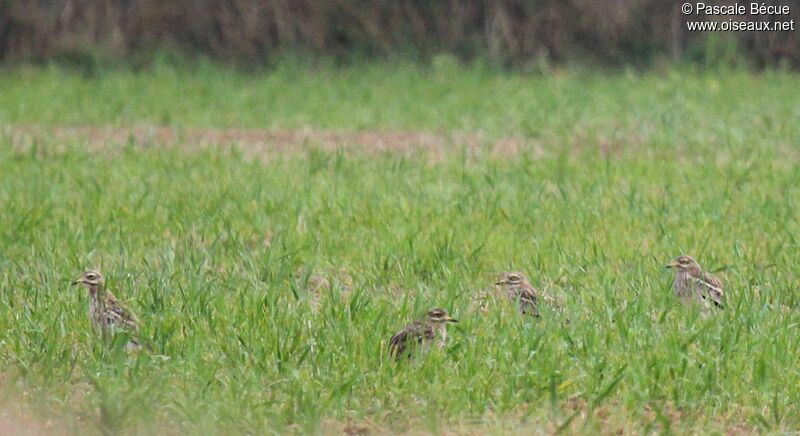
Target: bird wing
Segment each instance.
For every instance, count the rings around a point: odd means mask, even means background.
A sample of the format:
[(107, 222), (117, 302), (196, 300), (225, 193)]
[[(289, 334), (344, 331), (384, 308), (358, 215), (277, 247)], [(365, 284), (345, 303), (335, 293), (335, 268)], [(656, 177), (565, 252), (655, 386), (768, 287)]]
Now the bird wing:
[(700, 277), (692, 277), (697, 295), (703, 299), (708, 301), (718, 308), (723, 308), (724, 293), (722, 283), (719, 279), (707, 273), (703, 273)]
[(704, 272), (702, 279), (707, 291), (707, 293), (713, 303), (719, 308), (723, 308), (724, 293), (723, 289), (723, 285), (721, 281), (717, 278), (710, 274)]
[(534, 316), (539, 316), (539, 312), (537, 304), (538, 298), (536, 290), (531, 286), (524, 286), (520, 289), (518, 298), (521, 310), (523, 314), (530, 314)]
[(434, 333), (432, 328), (428, 328), (421, 322), (415, 321), (396, 333), (390, 340), (390, 354), (396, 358), (403, 357), (408, 349), (409, 345), (416, 346), (422, 342), (424, 338), (433, 339)]
[(113, 294), (109, 290), (106, 293), (106, 316), (108, 319), (110, 325), (128, 328), (132, 330), (136, 330), (138, 320), (132, 312), (123, 306)]

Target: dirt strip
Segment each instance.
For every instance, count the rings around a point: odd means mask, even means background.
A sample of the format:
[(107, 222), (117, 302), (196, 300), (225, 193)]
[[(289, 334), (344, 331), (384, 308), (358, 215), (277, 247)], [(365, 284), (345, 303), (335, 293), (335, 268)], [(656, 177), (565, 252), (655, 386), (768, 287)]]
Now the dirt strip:
[[(301, 152), (309, 147), (329, 151), (341, 149), (406, 154), (424, 153), (435, 158), (452, 152), (481, 150), (500, 155), (512, 155), (524, 150), (538, 156), (544, 155), (544, 149), (538, 140), (513, 137), (494, 139), (482, 134), (420, 132), (408, 131), (342, 131), (303, 129), (291, 130), (190, 128), (149, 126), (113, 127), (44, 127), (33, 125), (8, 125), (0, 128), (4, 136), (10, 137), (15, 147), (26, 148), (36, 142), (50, 145), (53, 141), (64, 143), (71, 142), (86, 143), (91, 150), (101, 150), (128, 144), (145, 147), (166, 146), (195, 150), (209, 147), (236, 148), (246, 154), (263, 158), (278, 154)], [(609, 151), (600, 146), (601, 153)]]
[(2, 406), (0, 409), (0, 435), (17, 436), (46, 436), (60, 434), (64, 434), (64, 428), (59, 429), (59, 427), (51, 421), (42, 421), (38, 420), (32, 416), (25, 416), (21, 411)]

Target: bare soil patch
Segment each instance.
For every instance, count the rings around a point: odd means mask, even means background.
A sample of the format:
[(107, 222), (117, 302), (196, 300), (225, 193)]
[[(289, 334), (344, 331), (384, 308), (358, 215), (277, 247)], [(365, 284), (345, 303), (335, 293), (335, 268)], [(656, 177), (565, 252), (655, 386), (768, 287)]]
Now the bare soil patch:
[(59, 430), (59, 426), (51, 421), (45, 421), (39, 420), (28, 413), (27, 414), (19, 408), (15, 408), (5, 405), (0, 407), (0, 435), (17, 436), (52, 435), (58, 434), (63, 431), (63, 427)]
[(298, 152), (311, 148), (332, 151), (340, 149), (398, 153), (407, 155), (424, 153), (428, 156), (441, 157), (448, 153), (464, 150), (470, 152), (482, 150), (501, 155), (515, 154), (524, 149), (536, 155), (544, 155), (544, 149), (536, 140), (512, 137), (493, 139), (481, 134), (422, 132), (414, 131), (341, 131), (306, 129), (290, 130), (240, 129), (215, 129), (148, 126), (114, 127), (44, 127), (32, 125), (13, 125), (3, 128), (5, 135), (11, 138), (16, 146), (26, 148), (33, 142), (84, 142), (93, 150), (102, 150), (128, 144), (147, 147), (154, 146), (178, 147), (191, 150), (213, 147), (238, 149), (250, 156), (268, 159), (270, 155)]

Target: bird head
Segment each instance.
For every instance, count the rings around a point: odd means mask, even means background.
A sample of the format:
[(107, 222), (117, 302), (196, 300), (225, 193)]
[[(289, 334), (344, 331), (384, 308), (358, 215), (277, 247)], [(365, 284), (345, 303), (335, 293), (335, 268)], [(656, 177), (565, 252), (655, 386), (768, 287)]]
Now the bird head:
[(672, 268), (682, 272), (699, 273), (701, 269), (699, 265), (696, 260), (692, 257), (687, 255), (681, 255), (674, 259), (674, 260), (665, 266), (668, 268)]
[(454, 323), (459, 321), (449, 316), (448, 312), (444, 309), (439, 308), (435, 308), (428, 311), (427, 315), (430, 321), (434, 323), (445, 323), (452, 322)]
[(495, 284), (502, 286), (517, 286), (526, 283), (527, 279), (523, 273), (517, 272), (504, 272), (500, 277)]
[(71, 282), (72, 285), (78, 285), (80, 284), (89, 287), (102, 287), (104, 284), (104, 278), (102, 274), (98, 271), (94, 270), (86, 270), (80, 277), (76, 279)]

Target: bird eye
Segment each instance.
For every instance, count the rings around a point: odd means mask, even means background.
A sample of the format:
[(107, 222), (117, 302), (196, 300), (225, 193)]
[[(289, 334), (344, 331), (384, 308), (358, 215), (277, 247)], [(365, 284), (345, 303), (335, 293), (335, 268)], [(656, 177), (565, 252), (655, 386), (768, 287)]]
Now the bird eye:
[(519, 276), (515, 275), (511, 275), (510, 277), (509, 275), (509, 280), (513, 281), (517, 281), (519, 280)]

